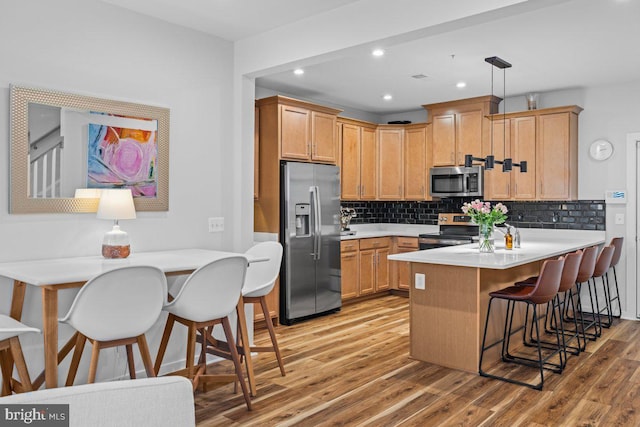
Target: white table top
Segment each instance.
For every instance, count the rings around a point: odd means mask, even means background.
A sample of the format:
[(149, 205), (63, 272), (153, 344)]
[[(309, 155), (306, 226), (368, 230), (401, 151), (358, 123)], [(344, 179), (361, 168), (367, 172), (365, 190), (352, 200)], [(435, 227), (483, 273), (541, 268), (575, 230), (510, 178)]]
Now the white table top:
[(502, 239), (496, 239), (496, 248), (495, 253), (479, 253), (477, 243), (389, 255), (388, 259), (396, 261), (405, 261), (421, 263), (495, 269), (506, 269), (549, 258), (562, 255), (586, 247), (605, 243), (605, 232), (597, 232), (576, 233), (556, 231), (554, 237), (538, 238), (526, 238), (519, 249), (506, 250)]
[(81, 282), (86, 281), (103, 272), (126, 266), (139, 265), (148, 265), (160, 268), (163, 272), (168, 273), (189, 270), (193, 270), (214, 260), (232, 256), (245, 256), (249, 262), (267, 261), (267, 258), (257, 257), (238, 253), (200, 249), (178, 249), (178, 250), (132, 253), (127, 259), (106, 259), (101, 256), (95, 256), (34, 260), (0, 263), (0, 275), (35, 286), (52, 285)]

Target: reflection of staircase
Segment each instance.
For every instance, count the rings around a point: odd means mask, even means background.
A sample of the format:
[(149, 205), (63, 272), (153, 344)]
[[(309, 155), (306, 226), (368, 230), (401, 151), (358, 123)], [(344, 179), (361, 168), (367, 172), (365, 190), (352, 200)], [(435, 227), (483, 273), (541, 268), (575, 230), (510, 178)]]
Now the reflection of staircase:
[(60, 128), (58, 127), (30, 144), (29, 155), (29, 192), (28, 196), (34, 198), (51, 198), (60, 197), (61, 153), (63, 146), (63, 138), (60, 134)]

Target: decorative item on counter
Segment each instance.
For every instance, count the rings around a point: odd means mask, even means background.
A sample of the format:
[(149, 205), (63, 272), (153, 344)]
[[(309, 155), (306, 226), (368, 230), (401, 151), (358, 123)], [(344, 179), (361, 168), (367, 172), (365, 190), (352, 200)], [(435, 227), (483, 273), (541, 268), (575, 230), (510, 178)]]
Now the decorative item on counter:
[(350, 230), (349, 226), (352, 218), (357, 216), (357, 214), (354, 208), (348, 208), (340, 207), (340, 217), (341, 231), (348, 231)]
[(136, 213), (132, 195), (130, 189), (102, 189), (97, 214), (97, 219), (105, 219), (114, 220), (114, 225), (111, 231), (105, 233), (102, 246), (102, 253), (103, 257), (111, 259), (116, 258), (127, 258), (130, 253), (130, 244), (128, 234), (119, 227), (118, 221), (125, 219), (136, 219)]
[(537, 109), (538, 98), (538, 94), (536, 93), (530, 93), (526, 95), (527, 105), (527, 109), (529, 110), (533, 110)]
[(506, 214), (509, 209), (501, 203), (496, 203), (493, 208), (489, 202), (483, 202), (478, 199), (471, 202), (463, 204), (462, 209), (463, 213), (471, 217), (472, 222), (479, 225), (479, 252), (484, 253), (493, 253), (495, 250), (495, 244), (493, 236), (494, 226), (505, 222), (507, 218)]
[(508, 251), (509, 250), (513, 249), (513, 235), (510, 233), (511, 227), (507, 226), (507, 231), (505, 235), (505, 247)]
[(516, 248), (516, 249), (521, 247), (521, 242), (519, 230), (516, 228), (515, 227), (515, 232), (513, 240), (513, 247)]

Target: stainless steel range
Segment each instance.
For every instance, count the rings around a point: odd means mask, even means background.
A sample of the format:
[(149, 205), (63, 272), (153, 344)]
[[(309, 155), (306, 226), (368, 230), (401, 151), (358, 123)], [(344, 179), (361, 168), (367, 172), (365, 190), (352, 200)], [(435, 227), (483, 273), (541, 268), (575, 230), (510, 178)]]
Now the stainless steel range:
[(478, 225), (471, 223), (471, 217), (460, 213), (442, 213), (438, 215), (439, 232), (431, 234), (419, 234), (419, 249), (421, 250), (472, 243), (478, 241)]

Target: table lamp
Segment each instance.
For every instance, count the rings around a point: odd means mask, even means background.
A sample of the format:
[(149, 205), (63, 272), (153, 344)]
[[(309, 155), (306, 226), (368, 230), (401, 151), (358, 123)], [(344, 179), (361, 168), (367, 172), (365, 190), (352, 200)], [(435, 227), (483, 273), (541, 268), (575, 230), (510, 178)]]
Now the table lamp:
[(130, 189), (102, 189), (97, 214), (97, 219), (105, 219), (114, 220), (114, 224), (113, 229), (105, 234), (102, 246), (102, 255), (106, 258), (125, 258), (129, 256), (130, 252), (130, 244), (128, 234), (120, 229), (118, 221), (125, 219), (136, 219), (136, 214), (132, 194)]

